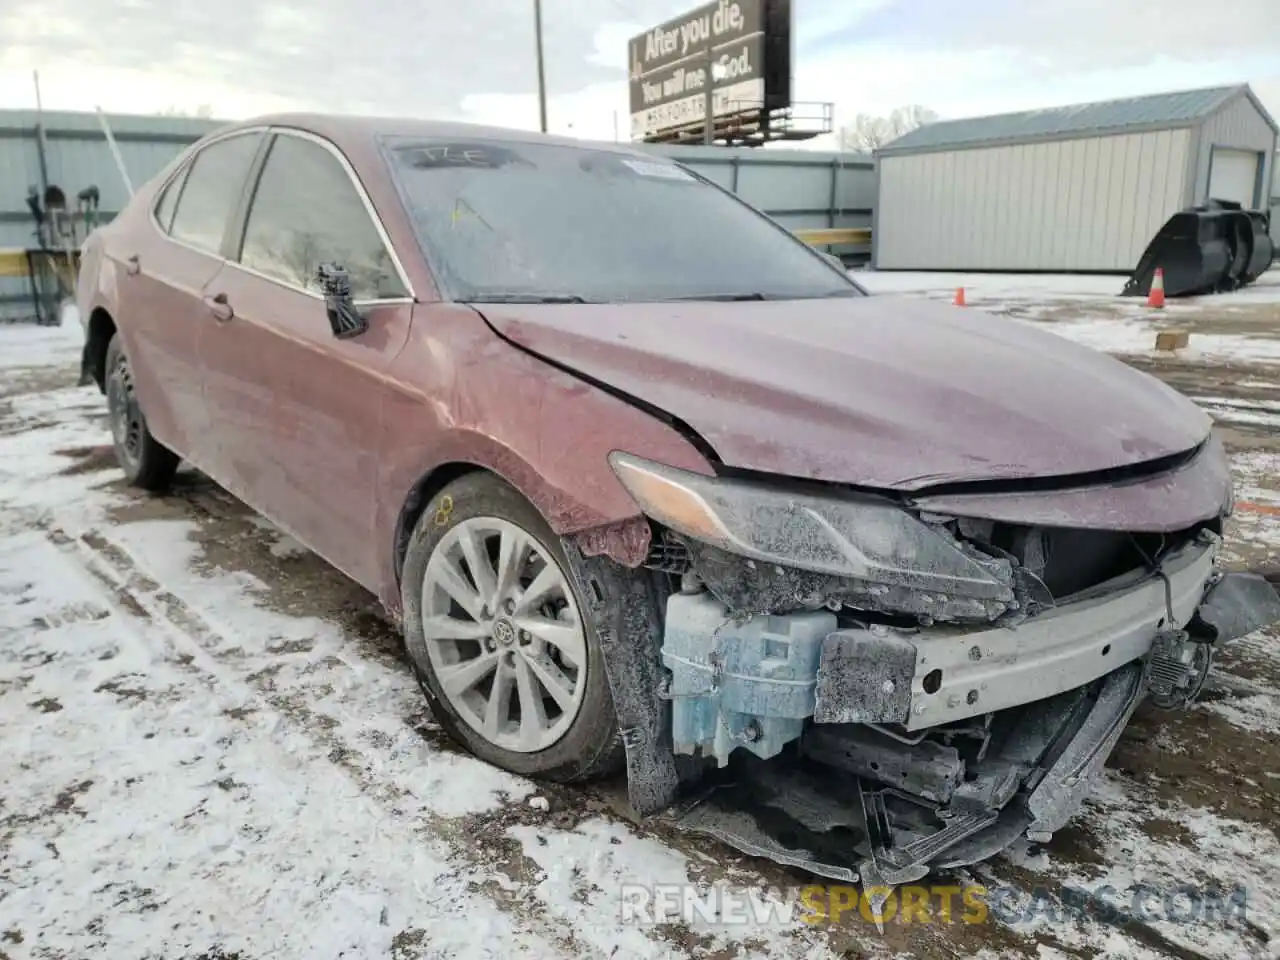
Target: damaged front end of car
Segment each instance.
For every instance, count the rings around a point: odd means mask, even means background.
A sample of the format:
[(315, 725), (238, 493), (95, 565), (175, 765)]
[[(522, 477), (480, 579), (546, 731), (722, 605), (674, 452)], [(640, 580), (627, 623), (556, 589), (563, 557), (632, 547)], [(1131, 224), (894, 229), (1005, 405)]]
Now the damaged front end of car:
[(1162, 533), (1039, 527), (922, 512), (900, 499), (828, 488), (786, 488), (753, 479), (701, 476), (615, 452), (611, 466), (653, 526), (647, 567), (657, 572), (658, 623), (640, 624), (641, 604), (617, 621), (658, 637), (657, 652), (602, 636), (627, 754), (632, 804), (644, 814), (678, 801), (679, 824), (739, 849), (835, 879), (892, 885), (990, 857), (1023, 836), (1043, 843), (1076, 813), (1134, 711), (1146, 699), (1167, 710), (1188, 705), (1205, 683), (1216, 646), (1280, 619), (1280, 593), (1264, 578), (1217, 569), (1222, 516)]

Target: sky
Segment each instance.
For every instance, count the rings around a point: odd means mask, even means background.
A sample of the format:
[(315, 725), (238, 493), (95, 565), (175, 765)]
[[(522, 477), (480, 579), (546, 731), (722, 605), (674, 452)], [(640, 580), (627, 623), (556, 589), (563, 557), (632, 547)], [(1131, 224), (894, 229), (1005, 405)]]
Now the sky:
[[(538, 122), (532, 0), (317, 0), (287, 3), (266, 0), (0, 0), (0, 107), (35, 107), (32, 71), (38, 68), (44, 108), (139, 113), (207, 110), (228, 120), (293, 109), (468, 120), (536, 130)], [(950, 118), (1248, 81), (1274, 116), (1280, 118), (1280, 0), (1000, 0), (792, 0), (794, 27), (793, 95), (797, 102), (832, 102), (838, 125), (859, 113), (882, 114), (916, 102)], [(626, 39), (697, 5), (679, 0), (542, 0), (550, 132), (600, 139), (629, 136)]]

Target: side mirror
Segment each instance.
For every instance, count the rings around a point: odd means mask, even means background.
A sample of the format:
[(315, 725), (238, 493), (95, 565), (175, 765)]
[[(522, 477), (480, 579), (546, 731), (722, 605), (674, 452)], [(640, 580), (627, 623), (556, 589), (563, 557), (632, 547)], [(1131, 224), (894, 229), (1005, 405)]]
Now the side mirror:
[(338, 263), (326, 262), (319, 265), (317, 272), (317, 279), (325, 300), (326, 310), (333, 335), (338, 339), (347, 339), (362, 335), (368, 328), (368, 323), (359, 313), (353, 300), (349, 272)]
[(844, 273), (847, 269), (840, 257), (828, 251), (824, 251), (822, 254), (832, 265)]

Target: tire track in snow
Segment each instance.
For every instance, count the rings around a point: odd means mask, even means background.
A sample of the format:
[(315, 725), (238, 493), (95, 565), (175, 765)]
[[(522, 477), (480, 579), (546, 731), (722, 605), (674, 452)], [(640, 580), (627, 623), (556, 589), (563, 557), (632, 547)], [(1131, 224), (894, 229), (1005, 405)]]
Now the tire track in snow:
[[(377, 790), (367, 782), (366, 770), (373, 766), (357, 745), (343, 738), (303, 704), (273, 693), (260, 677), (241, 677), (223, 663), (213, 651), (228, 648), (227, 640), (181, 599), (158, 585), (125, 550), (91, 529), (73, 536), (52, 520), (44, 524), (47, 538), (111, 594), (116, 614), (134, 621), (135, 632), (161, 657), (194, 672), (225, 715), (243, 715), (254, 712), (267, 717), (268, 742), (277, 754), (280, 769), (310, 780), (314, 763), (320, 761), (354, 783), (358, 791), (380, 808), (376, 813), (392, 825), (389, 830), (422, 845), (425, 838), (448, 836), (449, 821), (422, 813), (406, 815), (396, 804), (406, 798), (404, 792)], [(541, 942), (555, 944), (577, 957), (601, 957), (605, 954), (585, 948), (563, 930), (518, 901), (485, 899), (509, 913), (523, 930)], [(450, 903), (435, 909), (431, 889), (418, 889), (427, 923), (456, 918), (460, 904)], [(283, 727), (310, 740), (315, 748), (306, 756), (279, 743)], [(458, 877), (463, 887), (482, 886), (489, 877), (482, 863), (470, 863), (474, 876)], [(445, 862), (457, 860), (458, 848), (441, 849), (441, 843), (425, 843), (430, 857)]]

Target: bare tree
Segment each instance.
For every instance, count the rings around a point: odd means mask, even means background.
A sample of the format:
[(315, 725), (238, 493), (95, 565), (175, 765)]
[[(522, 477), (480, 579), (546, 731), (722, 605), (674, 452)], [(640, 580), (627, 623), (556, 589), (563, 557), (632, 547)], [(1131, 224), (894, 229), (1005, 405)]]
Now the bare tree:
[(840, 129), (840, 141), (843, 149), (860, 152), (872, 152), (914, 129), (940, 119), (936, 112), (919, 104), (911, 104), (894, 109), (887, 117), (858, 113), (851, 123)]
[(192, 117), (200, 119), (212, 119), (213, 115), (213, 111), (211, 105), (207, 104), (200, 104), (192, 111), (186, 110), (178, 107), (172, 106), (156, 112), (156, 116), (173, 117)]

